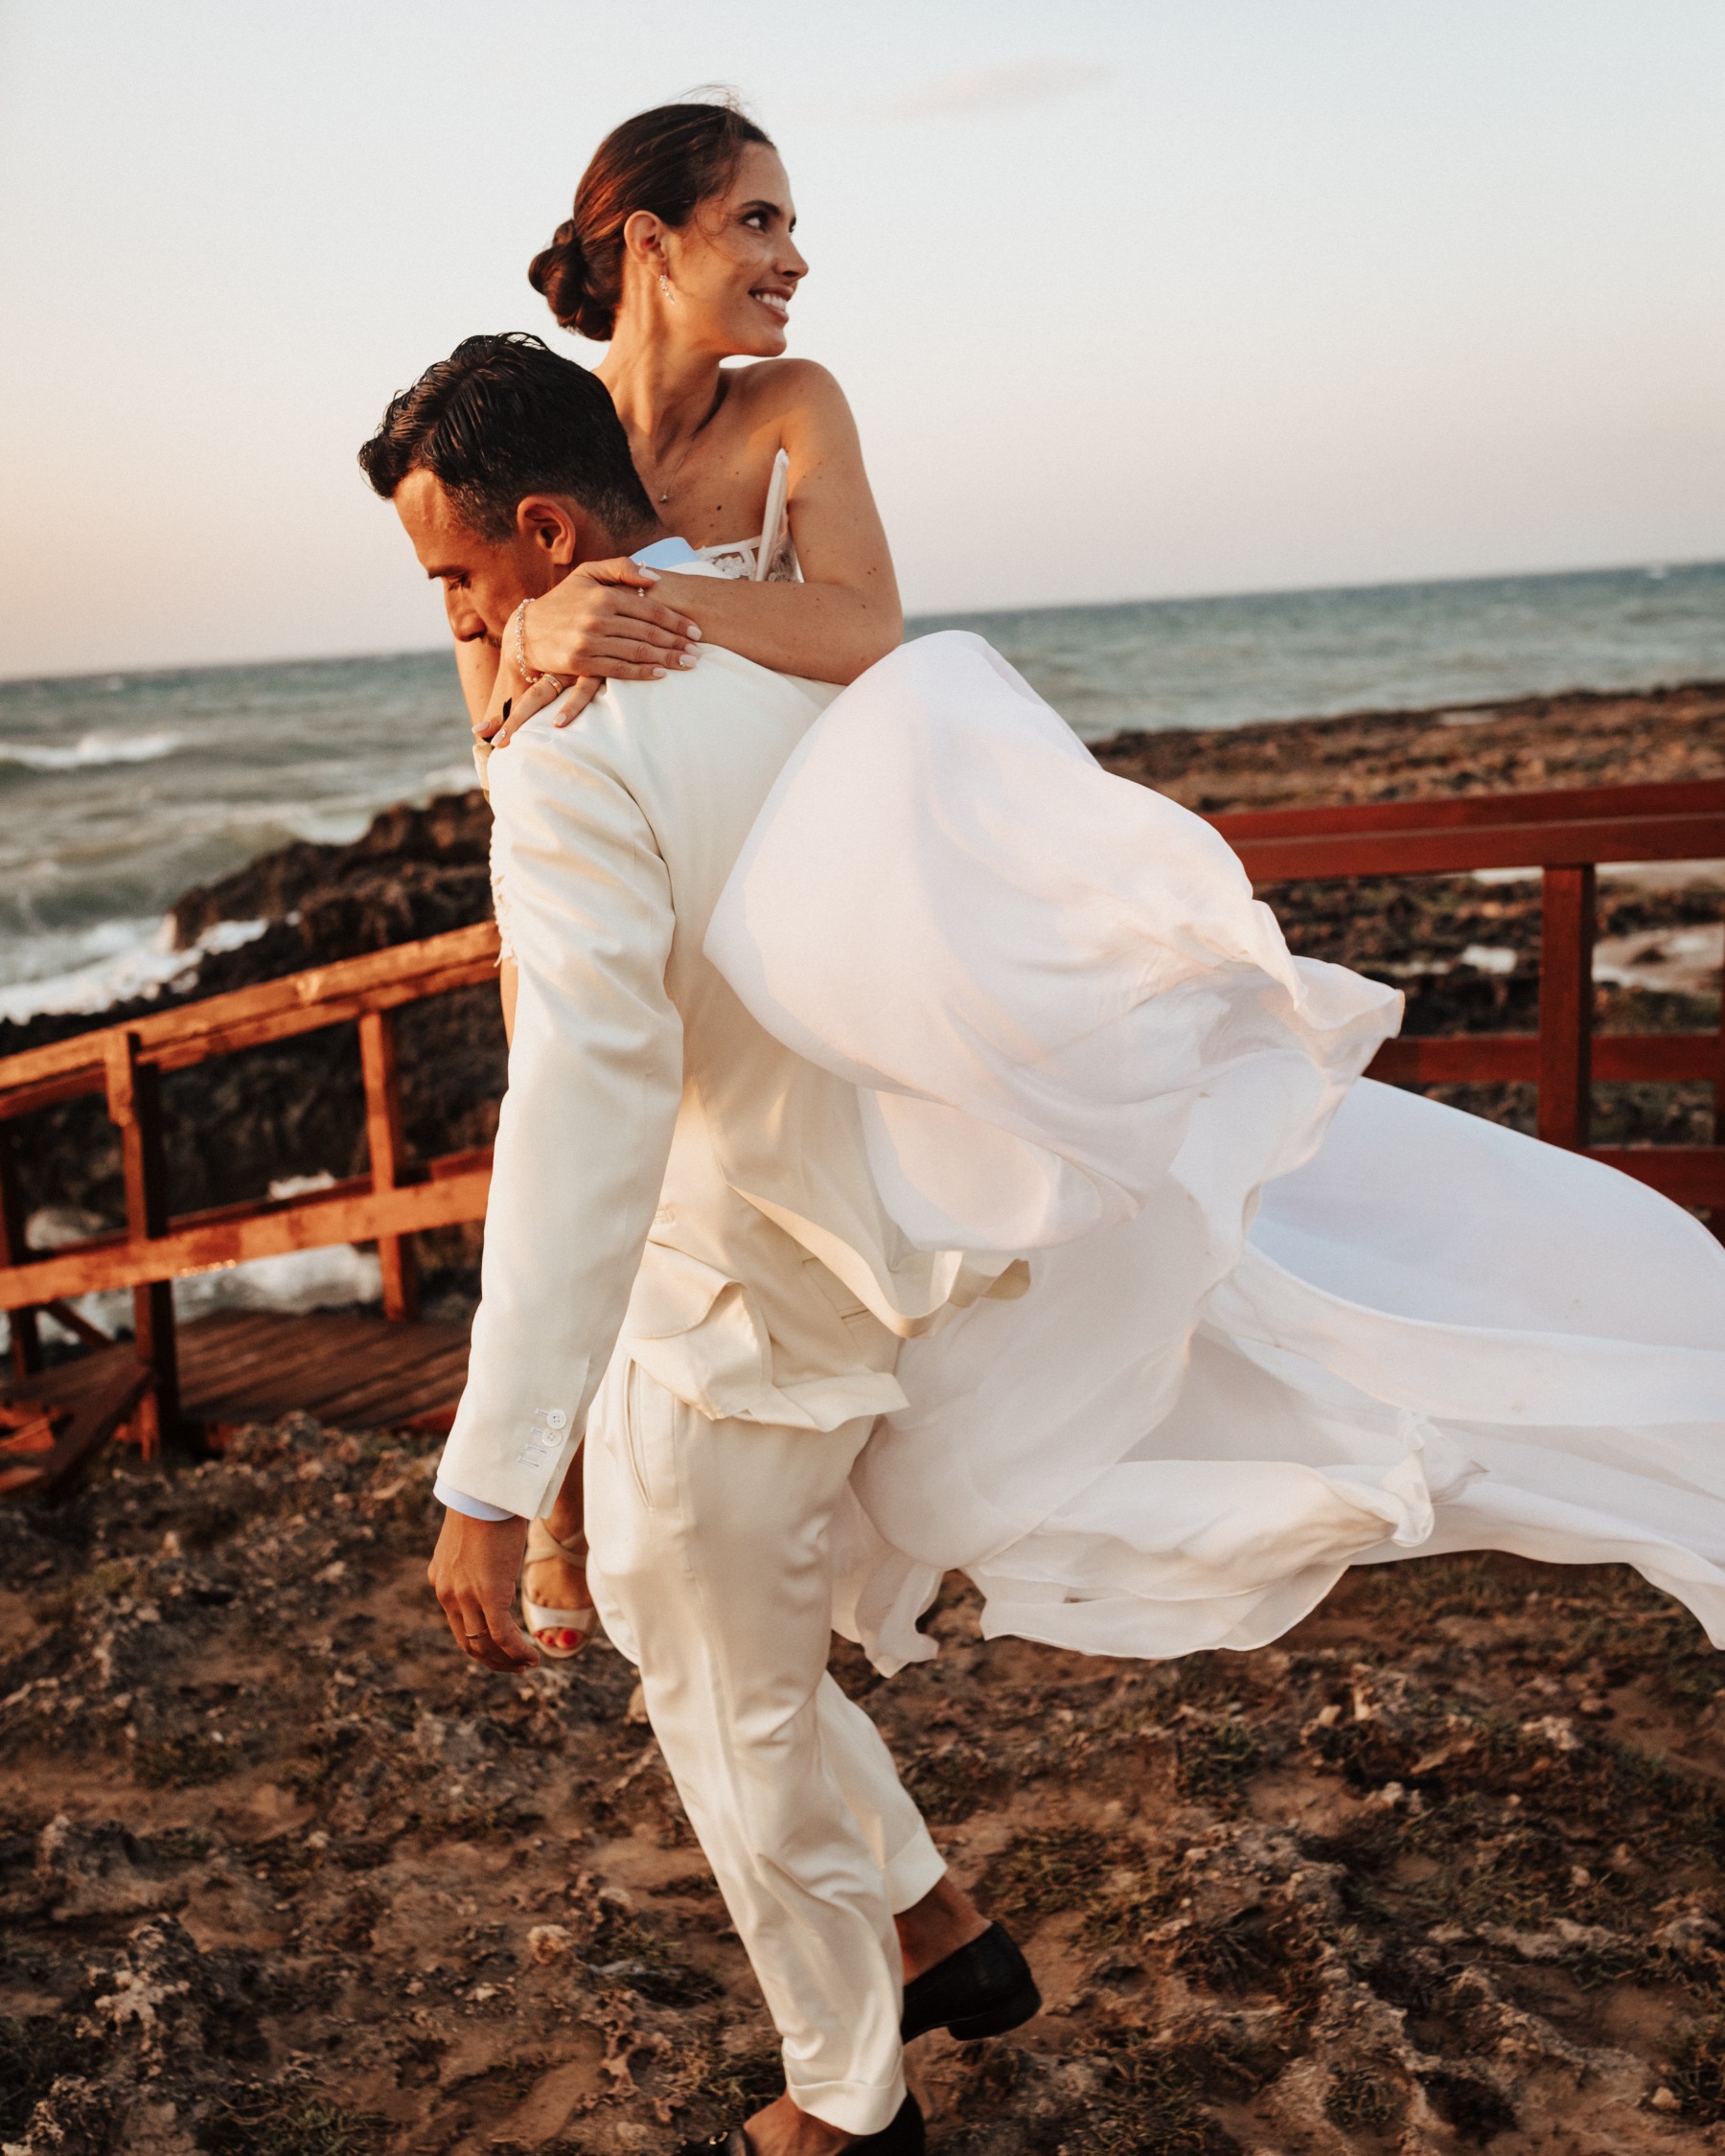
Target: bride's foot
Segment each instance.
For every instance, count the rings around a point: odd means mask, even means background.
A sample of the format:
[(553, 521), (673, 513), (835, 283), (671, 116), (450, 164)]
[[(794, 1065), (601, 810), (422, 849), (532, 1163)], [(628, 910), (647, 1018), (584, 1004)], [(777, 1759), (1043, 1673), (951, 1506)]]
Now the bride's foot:
[(597, 1614), (586, 1579), (586, 1542), (580, 1529), (560, 1541), (544, 1519), (531, 1521), (521, 1577), (522, 1609), (527, 1630), (543, 1652), (555, 1659), (565, 1659), (579, 1651), (596, 1624)]

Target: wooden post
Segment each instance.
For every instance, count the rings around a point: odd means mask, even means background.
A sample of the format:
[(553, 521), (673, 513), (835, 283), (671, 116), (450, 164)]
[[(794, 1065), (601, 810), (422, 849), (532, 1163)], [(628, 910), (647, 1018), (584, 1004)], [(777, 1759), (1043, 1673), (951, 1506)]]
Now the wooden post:
[[(0, 1251), (8, 1268), (28, 1263), (29, 1251), (26, 1237), (26, 1218), (10, 1128), (0, 1123)], [(38, 1372), (42, 1365), (37, 1312), (32, 1308), (18, 1308), (10, 1313), (11, 1360), (14, 1377), (22, 1378)]]
[(1596, 870), (1589, 866), (1547, 866), (1543, 876), (1541, 962), (1539, 997), (1539, 1064), (1537, 1135), (1548, 1142), (1577, 1150), (1587, 1147), (1591, 1113), (1592, 963), (1596, 915)]
[[(403, 1160), (399, 1084), (393, 1022), (388, 1013), (374, 1010), (363, 1013), (358, 1021), (372, 1183), (375, 1194), (390, 1191), (399, 1186)], [(410, 1320), (418, 1315), (418, 1278), (415, 1252), (409, 1237), (380, 1236), (378, 1246), (381, 1273), (384, 1315), (390, 1320)]]
[[(1725, 975), (1722, 975), (1720, 1014), (1714, 1082), (1715, 1104), (1714, 1126), (1714, 1145), (1725, 1146)], [(1725, 1205), (1710, 1207), (1709, 1224), (1716, 1238), (1725, 1244)]]
[[(128, 1239), (134, 1244), (166, 1235), (168, 1227), (166, 1172), (160, 1102), (160, 1071), (140, 1060), (138, 1034), (130, 1029), (116, 1029), (105, 1042), (105, 1074), (108, 1115), (121, 1133)], [(140, 1407), (143, 1456), (151, 1460), (177, 1440), (179, 1413), (176, 1342), (172, 1281), (164, 1278), (133, 1289), (134, 1327), (137, 1358), (150, 1372), (150, 1388)]]

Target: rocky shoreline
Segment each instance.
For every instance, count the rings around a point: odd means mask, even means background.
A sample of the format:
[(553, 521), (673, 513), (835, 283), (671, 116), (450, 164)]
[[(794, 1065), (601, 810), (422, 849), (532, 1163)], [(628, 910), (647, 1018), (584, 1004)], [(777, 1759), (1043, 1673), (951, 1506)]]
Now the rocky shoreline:
[[(1699, 683), (1637, 695), (1576, 694), (1478, 706), (1118, 736), (1094, 745), (1105, 767), (1205, 812), (1541, 787), (1725, 776), (1725, 683)], [(0, 1023), (0, 1056), (140, 1013), (490, 918), (487, 809), (476, 791), (385, 812), (353, 845), (292, 844), (180, 899), (172, 911), (178, 946), (189, 951), (219, 924), (264, 923), (262, 932), (239, 948), (207, 953), (175, 990), (96, 1015)], [(1409, 1033), (1531, 1028), (1536, 1001), (1538, 886), (1458, 877), (1283, 885), (1265, 890), (1296, 950), (1394, 981), (1409, 997)], [(172, 1076), (166, 1089), (172, 1206), (177, 1212), (259, 1196), (274, 1178), (360, 1173), (366, 1159), (356, 1044), (347, 1027)], [(489, 1142), (504, 1080), (504, 1052), (494, 996), (484, 987), (411, 1008), (399, 1022), (408, 1147), (422, 1157)], [(1656, 962), (1659, 934), (1718, 928), (1722, 895), (1713, 883), (1606, 886), (1600, 934), (1611, 943), (1640, 942), (1644, 981), (1601, 984), (1598, 1022), (1615, 1030), (1691, 1030), (1714, 1022), (1707, 964), (1665, 986)], [(32, 1118), (21, 1163), (27, 1208), (69, 1207), (85, 1217), (113, 1221), (121, 1213), (118, 1147), (99, 1105), (86, 1100)], [(1668, 1142), (1712, 1135), (1709, 1088), (1599, 1088), (1600, 1142)], [(1447, 1097), (1526, 1126), (1531, 1115), (1526, 1089), (1474, 1089)], [(424, 1253), (455, 1280), (472, 1272), (473, 1238), (452, 1231)]]

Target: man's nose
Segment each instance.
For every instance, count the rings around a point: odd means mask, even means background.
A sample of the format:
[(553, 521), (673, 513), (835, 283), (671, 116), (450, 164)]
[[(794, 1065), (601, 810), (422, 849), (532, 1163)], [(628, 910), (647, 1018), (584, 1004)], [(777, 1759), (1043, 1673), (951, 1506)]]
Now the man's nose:
[(470, 594), (464, 591), (446, 589), (446, 611), (452, 635), (459, 642), (482, 640), (487, 633), (485, 624)]

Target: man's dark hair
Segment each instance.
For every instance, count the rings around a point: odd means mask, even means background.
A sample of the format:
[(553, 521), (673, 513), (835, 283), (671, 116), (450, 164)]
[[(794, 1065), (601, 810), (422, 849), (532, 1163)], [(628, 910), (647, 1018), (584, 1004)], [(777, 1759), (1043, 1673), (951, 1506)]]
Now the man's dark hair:
[(657, 520), (633, 465), (627, 436), (604, 384), (586, 369), (552, 352), (537, 335), (517, 332), (471, 336), (391, 401), (378, 432), (358, 452), (359, 465), (378, 494), (391, 499), (409, 472), (426, 469), (441, 482), (465, 524), (491, 541), (509, 538), (520, 499), (535, 493), (565, 494), (618, 537), (629, 537)]

